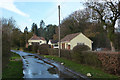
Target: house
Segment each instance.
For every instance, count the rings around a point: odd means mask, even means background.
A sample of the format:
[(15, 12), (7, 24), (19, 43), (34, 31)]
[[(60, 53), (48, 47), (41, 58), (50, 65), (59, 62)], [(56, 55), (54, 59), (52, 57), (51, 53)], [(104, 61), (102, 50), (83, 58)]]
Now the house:
[(87, 45), (92, 51), (92, 45), (93, 41), (92, 41), (87, 37), (83, 34), (81, 33), (76, 33), (67, 35), (62, 39), (61, 40), (61, 49), (67, 49), (72, 50), (75, 46), (80, 45)]
[(45, 38), (41, 37), (39, 37), (34, 34), (28, 41), (28, 45), (39, 44), (37, 45), (46, 44), (46, 42)]
[(58, 41), (56, 40), (49, 40), (48, 43), (51, 47), (52, 48), (57, 48), (57, 50), (59, 46), (58, 45)]

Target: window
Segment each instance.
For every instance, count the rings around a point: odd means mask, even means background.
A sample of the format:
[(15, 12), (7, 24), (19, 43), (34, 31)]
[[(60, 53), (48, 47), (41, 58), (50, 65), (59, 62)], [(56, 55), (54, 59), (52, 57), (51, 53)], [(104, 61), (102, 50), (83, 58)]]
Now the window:
[(53, 45), (56, 46), (58, 46), (58, 44)]
[(84, 45), (84, 43), (77, 43), (77, 45)]

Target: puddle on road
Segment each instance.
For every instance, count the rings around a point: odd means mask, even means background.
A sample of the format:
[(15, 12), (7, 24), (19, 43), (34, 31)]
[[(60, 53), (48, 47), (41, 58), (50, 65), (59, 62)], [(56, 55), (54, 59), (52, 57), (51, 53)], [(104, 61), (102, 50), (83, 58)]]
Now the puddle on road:
[(57, 74), (57, 68), (53, 67), (50, 67), (50, 69), (49, 67), (47, 71), (51, 74)]
[(50, 69), (54, 66), (48, 64), (43, 61), (41, 61), (43, 60), (38, 57), (33, 55), (25, 55), (25, 56), (21, 54), (23, 56), (21, 56), (23, 59), (23, 70), (24, 78), (59, 78), (59, 77), (56, 71), (54, 70), (55, 71), (53, 75), (52, 69), (51, 71)]
[(59, 71), (58, 68), (52, 65), (51, 65), (45, 61), (42, 60), (42, 59), (35, 55), (29, 53), (29, 54), (24, 52), (20, 52), (20, 50), (18, 54), (22, 57), (23, 61), (22, 59), (23, 63), (23, 71), (24, 77), (22, 78), (74, 78), (74, 75), (70, 76), (71, 75), (64, 74), (64, 73)]

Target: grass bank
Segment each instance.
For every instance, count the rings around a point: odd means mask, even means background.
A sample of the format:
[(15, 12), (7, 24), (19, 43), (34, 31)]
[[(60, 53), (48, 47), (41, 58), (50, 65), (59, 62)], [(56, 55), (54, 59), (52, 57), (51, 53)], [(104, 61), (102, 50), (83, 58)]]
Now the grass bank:
[(93, 67), (86, 65), (79, 64), (73, 61), (62, 58), (56, 57), (57, 56), (45, 55), (41, 55), (47, 58), (52, 59), (59, 62), (63, 62), (64, 64), (63, 65), (75, 71), (76, 72), (86, 75), (87, 73), (91, 73), (92, 76), (89, 78), (100, 78), (98, 79), (104, 78), (106, 80), (108, 77), (109, 79), (110, 80), (115, 79), (119, 79), (120, 77), (115, 75), (113, 75), (106, 73), (101, 69)]
[(2, 79), (11, 78), (22, 78), (23, 76), (23, 71), (22, 67), (23, 65), (21, 59), (21, 57), (17, 54), (12, 52), (11, 51), (12, 55), (8, 64), (3, 70), (2, 73)]

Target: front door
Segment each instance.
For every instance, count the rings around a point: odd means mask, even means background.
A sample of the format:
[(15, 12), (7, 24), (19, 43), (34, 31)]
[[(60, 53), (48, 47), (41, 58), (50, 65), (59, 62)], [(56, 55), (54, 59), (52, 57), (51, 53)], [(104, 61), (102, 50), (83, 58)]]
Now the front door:
[(65, 43), (62, 43), (62, 49), (65, 49)]
[(70, 45), (68, 45), (68, 50), (70, 50)]
[(51, 45), (51, 48), (53, 48), (53, 45)]

